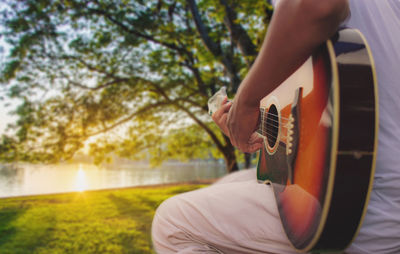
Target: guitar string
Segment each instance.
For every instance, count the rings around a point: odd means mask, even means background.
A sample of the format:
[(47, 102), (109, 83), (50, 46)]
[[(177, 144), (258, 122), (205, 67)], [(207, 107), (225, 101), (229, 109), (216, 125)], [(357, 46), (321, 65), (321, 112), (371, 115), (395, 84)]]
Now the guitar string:
[(265, 123), (267, 121), (271, 121), (279, 123), (281, 122), (277, 119), (268, 118), (264, 118)]
[[(280, 132), (276, 132), (272, 133), (267, 131), (269, 130), (261, 130), (261, 133), (260, 134), (264, 136), (267, 135), (273, 138), (277, 138), (277, 134)], [(280, 137), (281, 138), (287, 138), (287, 135), (285, 135), (281, 134)]]
[[(270, 130), (271, 131), (275, 134), (277, 134), (279, 132), (279, 128), (284, 129), (284, 128), (288, 128), (289, 127), (285, 125), (289, 125), (287, 124), (280, 125), (278, 124), (276, 125), (267, 121), (264, 121), (264, 126), (267, 126), (266, 130)], [(258, 128), (261, 129), (262, 131), (262, 128)], [(270, 128), (268, 128), (268, 127), (272, 127)]]
[(269, 130), (274, 133), (278, 133), (279, 131), (279, 130), (278, 126), (273, 125), (268, 123), (266, 123), (266, 126), (268, 126), (273, 128), (269, 128), (267, 127), (266, 130)]
[(278, 142), (278, 146), (282, 146), (282, 147), (286, 148), (286, 144), (285, 143), (281, 143), (282, 138), (287, 138), (287, 136), (283, 135), (279, 136), (279, 138), (278, 140), (278, 136), (274, 135), (271, 134), (266, 131), (261, 131), (263, 132), (259, 134), (263, 135), (263, 136), (268, 139), (268, 137), (271, 137), (277, 140), (274, 142)]
[(281, 122), (277, 120), (269, 119), (265, 119), (261, 122), (264, 124), (268, 124), (267, 123), (274, 126), (278, 127), (281, 126), (286, 127), (290, 125), (290, 122)]
[(275, 119), (271, 117), (267, 118), (264, 118), (264, 120), (267, 120), (276, 122), (280, 122), (279, 119), (283, 120), (285, 121), (281, 121), (286, 123), (290, 121), (290, 119), (282, 119), (282, 117), (280, 118), (276, 115), (272, 115), (277, 118)]
[(262, 129), (267, 130), (272, 132), (270, 133), (278, 133), (279, 131), (279, 129), (285, 129), (283, 128), (279, 128), (279, 126), (272, 125), (268, 123), (265, 123), (267, 124), (263, 126), (267, 128), (259, 128), (260, 130), (264, 130)]
[[(263, 133), (265, 132), (259, 134), (261, 134), (261, 135), (267, 138), (269, 137), (273, 138), (278, 139), (278, 136), (267, 132)], [(284, 135), (280, 135), (279, 138), (280, 141), (282, 138), (286, 138), (288, 137)]]
[(289, 124), (276, 124), (265, 121), (263, 123), (264, 126), (268, 125), (267, 126), (274, 128), (283, 128), (287, 129), (289, 128)]
[(278, 122), (272, 123), (266, 120), (265, 119), (262, 123), (265, 125), (269, 125), (269, 126), (277, 128), (281, 127), (284, 128), (288, 128), (289, 124), (290, 123), (281, 124)]
[[(267, 137), (266, 136), (277, 139), (278, 138), (277, 134), (279, 133), (279, 128), (288, 128), (290, 118), (284, 117), (273, 113), (267, 112), (264, 111), (259, 113), (264, 114), (271, 117), (269, 117), (269, 118), (263, 120), (263, 124), (265, 124), (268, 126), (273, 128), (272, 130), (270, 129), (262, 130), (261, 128), (261, 133), (259, 133), (265, 137)], [(280, 135), (279, 138), (280, 138), (278, 142), (283, 138), (287, 138), (287, 136), (285, 135)], [(272, 118), (273, 117), (277, 118), (276, 119)], [(284, 122), (282, 121), (286, 121), (286, 123)], [(277, 129), (276, 131), (273, 129)]]
[(290, 120), (291, 119), (286, 117), (280, 116), (279, 118), (279, 115), (273, 113), (267, 112), (265, 112), (263, 113), (271, 116), (274, 116), (278, 118), (286, 120)]
[[(269, 137), (271, 138), (278, 139), (278, 136), (271, 134), (267, 132), (263, 133), (261, 133), (261, 135), (267, 138)], [(279, 138), (279, 140), (282, 140), (283, 138), (287, 138), (286, 136), (282, 135), (280, 135)]]
[(268, 117), (269, 118), (264, 118), (264, 121), (271, 121), (279, 123), (281, 122), (285, 124), (289, 123), (291, 121), (287, 120), (283, 120), (282, 122), (282, 120), (280, 121), (277, 117), (276, 119)]
[[(290, 121), (290, 116), (289, 118), (285, 117), (272, 113), (268, 112), (264, 112), (265, 115), (270, 116), (272, 116), (268, 119), (274, 120), (281, 119), (281, 120)], [(277, 119), (274, 119), (275, 118)]]
[[(265, 125), (271, 127), (271, 128), (266, 127), (268, 128), (265, 131), (265, 132), (269, 130), (272, 131), (271, 135), (275, 135), (279, 132), (279, 128), (288, 128), (288, 126), (285, 126), (289, 124), (278, 125), (280, 124), (276, 125), (272, 123), (267, 122), (269, 121), (264, 121), (265, 127)], [(263, 131), (262, 128), (258, 128), (262, 131)], [(284, 137), (286, 137), (286, 135), (281, 135)], [(276, 129), (278, 130), (275, 130)]]

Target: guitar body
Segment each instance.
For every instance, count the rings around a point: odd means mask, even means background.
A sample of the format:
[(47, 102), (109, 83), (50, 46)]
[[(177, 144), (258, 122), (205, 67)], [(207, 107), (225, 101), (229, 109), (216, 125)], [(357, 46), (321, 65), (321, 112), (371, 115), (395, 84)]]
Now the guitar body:
[(334, 251), (345, 249), (356, 236), (366, 210), (374, 174), (377, 143), (378, 122), (377, 89), (372, 57), (367, 44), (360, 32), (352, 29), (343, 29), (333, 38), (320, 47), (296, 72), (260, 102), (261, 116), (261, 123), (259, 131), (264, 137), (264, 147), (261, 151), (258, 166), (258, 179), (272, 185), (283, 226), (290, 241), (297, 250), (305, 252)]

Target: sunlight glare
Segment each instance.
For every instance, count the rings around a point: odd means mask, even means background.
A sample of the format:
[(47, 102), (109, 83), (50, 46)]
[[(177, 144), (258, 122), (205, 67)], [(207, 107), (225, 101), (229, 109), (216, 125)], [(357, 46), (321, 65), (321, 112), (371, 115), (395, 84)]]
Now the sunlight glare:
[(81, 192), (85, 192), (83, 191), (87, 190), (88, 186), (86, 178), (86, 174), (84, 169), (83, 168), (82, 164), (79, 164), (79, 168), (76, 177), (75, 186), (77, 191)]

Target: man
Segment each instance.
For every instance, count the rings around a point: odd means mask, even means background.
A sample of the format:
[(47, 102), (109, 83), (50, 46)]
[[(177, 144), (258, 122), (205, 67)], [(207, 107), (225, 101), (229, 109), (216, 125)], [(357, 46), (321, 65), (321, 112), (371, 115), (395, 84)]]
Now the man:
[[(359, 29), (366, 37), (370, 45), (375, 61), (379, 87), (380, 126), (377, 162), (374, 184), (364, 222), (357, 237), (345, 253), (400, 253), (400, 115), (400, 74), (400, 0), (282, 0), (277, 1), (275, 11), (264, 42), (255, 63), (239, 88), (234, 104), (227, 103), (213, 115), (213, 119), (230, 138), (233, 144), (244, 152), (253, 152), (261, 148), (261, 140), (252, 135), (256, 127), (259, 111), (259, 101), (276, 87), (300, 66), (316, 47), (326, 40), (342, 25)], [(246, 170), (229, 175), (210, 187), (176, 196), (163, 203), (156, 212), (153, 223), (153, 239), (156, 251), (162, 254), (167, 253), (296, 253), (286, 237), (281, 225), (272, 190), (269, 186), (256, 182), (255, 170)]]

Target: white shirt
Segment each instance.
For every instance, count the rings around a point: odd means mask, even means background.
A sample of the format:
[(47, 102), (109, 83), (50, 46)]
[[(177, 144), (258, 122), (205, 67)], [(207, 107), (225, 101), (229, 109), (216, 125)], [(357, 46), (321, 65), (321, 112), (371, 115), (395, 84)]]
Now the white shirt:
[(351, 15), (344, 23), (347, 27), (359, 29), (365, 36), (370, 46), (374, 58), (378, 82), (379, 104), (379, 128), (377, 161), (373, 187), (366, 215), (360, 231), (354, 242), (348, 250), (357, 253), (400, 253), (400, 0), (349, 0)]

